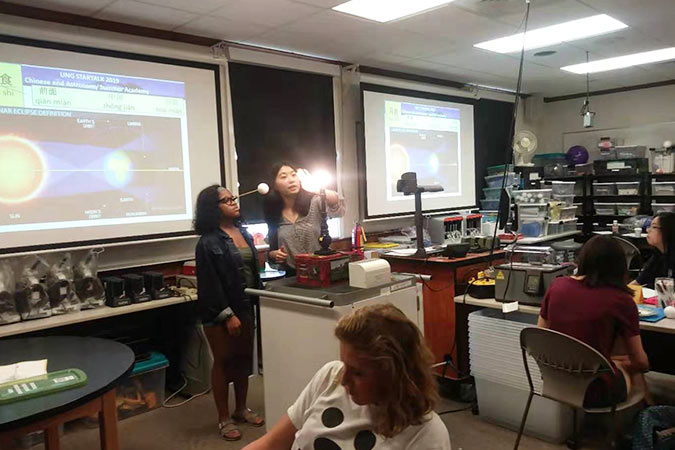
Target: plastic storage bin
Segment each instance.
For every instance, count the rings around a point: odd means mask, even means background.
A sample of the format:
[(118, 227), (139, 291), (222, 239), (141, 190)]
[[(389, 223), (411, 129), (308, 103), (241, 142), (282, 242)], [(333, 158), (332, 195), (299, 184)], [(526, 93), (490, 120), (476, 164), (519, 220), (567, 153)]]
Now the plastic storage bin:
[(633, 216), (637, 215), (639, 210), (639, 203), (617, 203), (616, 206), (618, 215)]
[(566, 220), (562, 221), (562, 228), (561, 232), (563, 233), (577, 231), (577, 220), (575, 217), (574, 219)]
[(484, 210), (480, 210), (479, 212), (482, 216), (482, 222), (485, 223), (496, 223), (498, 218), (498, 211), (494, 210), (492, 211)]
[(616, 185), (615, 183), (593, 183), (593, 191), (594, 195), (599, 196), (615, 195), (615, 191)]
[[(504, 175), (503, 173), (488, 176), (484, 177), (489, 188), (501, 188), (503, 183)], [(509, 172), (506, 176), (506, 186), (513, 186), (519, 184), (519, 176), (513, 172)]]
[(574, 206), (567, 206), (560, 209), (560, 220), (565, 220), (574, 219), (576, 215), (577, 209), (577, 207), (573, 205)]
[(561, 202), (565, 205), (568, 206), (572, 206), (574, 199), (574, 195), (557, 195), (553, 194), (553, 200)]
[(521, 204), (517, 205), (518, 209), (518, 213), (519, 217), (528, 217), (545, 218), (547, 215), (549, 206), (546, 202), (541, 204)]
[(550, 181), (547, 183), (550, 183), (553, 195), (574, 195), (575, 185), (576, 183), (573, 181)]
[(547, 235), (554, 235), (562, 233), (563, 226), (563, 222), (561, 221), (556, 221), (554, 222), (549, 222), (548, 224)]
[(675, 204), (667, 203), (669, 204), (663, 203), (658, 204), (656, 203), (652, 203), (652, 210), (654, 215), (664, 212), (675, 212)]
[(639, 195), (639, 188), (640, 182), (616, 182), (617, 195)]
[(570, 175), (569, 174), (568, 162), (565, 153), (552, 153), (548, 154), (539, 154), (534, 156), (532, 161), (535, 166), (539, 167), (543, 167), (544, 175), (546, 177), (561, 177)]
[(594, 160), (594, 170), (597, 175), (606, 174), (628, 174), (649, 173), (649, 164), (647, 158), (636, 158), (634, 159), (599, 160)]
[(576, 208), (575, 215), (578, 216), (582, 216), (583, 214), (583, 204), (581, 203), (575, 203), (572, 205)]
[(480, 200), (482, 209), (485, 210), (498, 210), (499, 204), (499, 198), (495, 199), (484, 199)]
[(581, 181), (577, 181), (574, 186), (574, 190), (573, 192), (575, 196), (580, 196), (584, 195), (584, 183)]
[(627, 159), (642, 158), (646, 158), (646, 146), (615, 146), (616, 155), (617, 159)]
[(514, 170), (514, 165), (512, 164), (508, 164), (508, 166), (504, 165), (499, 165), (491, 166), (487, 167), (486, 171), (488, 176), (496, 175), (500, 175), (504, 173), (505, 171), (505, 167), (508, 167), (507, 172), (513, 172)]
[[(488, 200), (494, 200), (494, 199), (498, 200), (500, 199), (501, 191), (501, 185), (500, 187), (492, 188), (483, 188), (483, 194), (485, 199)], [(506, 188), (507, 192), (511, 193), (513, 188), (512, 186), (507, 186)]]
[(512, 192), (512, 196), (514, 203), (518, 204), (527, 203), (543, 203), (547, 202), (551, 199), (552, 193), (552, 189), (540, 189), (536, 190), (521, 190)]
[(595, 206), (595, 210), (597, 215), (616, 215), (616, 204), (612, 203), (596, 203)]
[(675, 195), (675, 182), (652, 182), (652, 196), (667, 195)]
[(150, 356), (148, 359), (139, 361), (135, 363), (130, 376), (117, 388), (116, 393), (118, 409), (118, 416), (122, 419), (126, 418), (161, 407), (165, 398), (165, 375), (166, 369), (169, 365), (167, 358), (162, 354), (158, 352), (150, 352)]
[[(537, 315), (515, 312), (504, 316), (499, 310), (485, 309), (469, 314), (469, 344), (471, 364), (471, 375), (475, 378), (477, 399), (482, 420), (500, 424), (514, 430), (518, 430), (529, 392), (529, 388), (522, 359), (520, 343), (520, 333), (523, 328), (536, 326)], [(532, 404), (525, 428), (525, 434), (554, 442), (564, 442), (572, 430), (572, 410), (567, 406), (536, 395), (532, 400)], [(543, 385), (538, 365), (528, 356), (529, 365), (535, 390), (540, 393)]]
[(525, 237), (532, 237), (534, 238), (544, 236), (546, 233), (547, 223), (547, 219), (541, 218), (519, 217), (519, 226), (518, 231)]

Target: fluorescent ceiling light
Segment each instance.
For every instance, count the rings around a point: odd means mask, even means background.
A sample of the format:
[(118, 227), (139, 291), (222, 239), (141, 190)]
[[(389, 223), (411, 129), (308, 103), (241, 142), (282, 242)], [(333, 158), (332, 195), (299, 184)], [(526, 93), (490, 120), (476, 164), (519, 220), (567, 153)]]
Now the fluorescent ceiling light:
[(637, 65), (653, 63), (675, 59), (675, 47), (656, 50), (599, 60), (591, 62), (573, 65), (563, 67), (560, 69), (577, 74), (593, 73), (619, 69), (630, 67)]
[(529, 31), (524, 39), (523, 33), (475, 44), (474, 47), (500, 53), (509, 53), (521, 51), (525, 39), (525, 50), (529, 50), (559, 44), (563, 42), (569, 42), (589, 37), (605, 34), (628, 27), (627, 25), (605, 14), (602, 14)]
[(361, 17), (379, 22), (387, 22), (427, 11), (434, 8), (450, 3), (455, 0), (351, 0), (334, 7), (331, 9), (341, 12)]

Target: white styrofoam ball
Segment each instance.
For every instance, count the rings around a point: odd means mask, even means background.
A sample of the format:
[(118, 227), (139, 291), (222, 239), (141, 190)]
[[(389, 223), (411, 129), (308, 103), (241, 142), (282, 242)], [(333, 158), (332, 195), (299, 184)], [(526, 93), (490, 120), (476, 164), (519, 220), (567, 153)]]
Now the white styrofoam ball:
[(668, 307), (664, 308), (664, 312), (667, 318), (671, 319), (675, 319), (675, 307), (671, 306), (666, 306)]
[(257, 187), (257, 192), (262, 195), (266, 195), (269, 191), (269, 187), (268, 184), (264, 183), (260, 183)]

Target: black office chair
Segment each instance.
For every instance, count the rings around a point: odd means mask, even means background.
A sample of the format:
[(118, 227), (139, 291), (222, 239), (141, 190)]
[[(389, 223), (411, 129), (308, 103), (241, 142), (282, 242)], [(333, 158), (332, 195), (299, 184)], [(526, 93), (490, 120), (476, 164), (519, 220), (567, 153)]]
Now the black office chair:
[[(633, 243), (625, 239), (618, 237), (614, 237), (619, 243), (624, 251), (626, 257), (627, 267), (630, 273), (636, 276), (639, 272), (642, 265), (642, 259), (640, 251)], [(632, 264), (635, 268), (631, 268)]]

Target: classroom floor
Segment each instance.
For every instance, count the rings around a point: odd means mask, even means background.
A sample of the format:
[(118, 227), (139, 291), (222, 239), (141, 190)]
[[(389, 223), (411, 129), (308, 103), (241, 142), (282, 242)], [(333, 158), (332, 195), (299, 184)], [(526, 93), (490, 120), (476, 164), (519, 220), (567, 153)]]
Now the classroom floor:
[[(124, 420), (119, 423), (119, 432), (121, 443), (121, 450), (154, 450), (158, 449), (197, 450), (239, 450), (247, 443), (261, 436), (264, 432), (264, 428), (242, 427), (243, 439), (238, 442), (227, 442), (219, 437), (215, 423), (216, 411), (211, 395), (198, 398), (183, 406), (172, 409), (163, 408)], [(511, 450), (517, 433), (482, 421), (469, 410), (442, 416), (443, 421), (449, 429), (453, 450)], [(98, 429), (68, 430), (61, 440), (61, 450), (94, 450), (99, 448)], [(553, 450), (566, 449), (565, 445), (555, 445), (524, 436), (520, 446), (521, 450)], [(252, 385), (249, 406), (262, 412), (263, 406), (261, 382)], [(442, 399), (439, 410), (458, 409), (465, 405)], [(584, 449), (600, 448), (585, 443)], [(34, 450), (41, 449), (41, 446), (33, 446)]]

